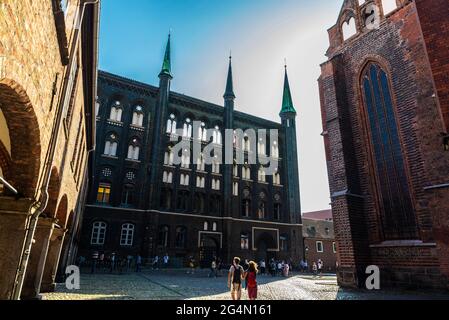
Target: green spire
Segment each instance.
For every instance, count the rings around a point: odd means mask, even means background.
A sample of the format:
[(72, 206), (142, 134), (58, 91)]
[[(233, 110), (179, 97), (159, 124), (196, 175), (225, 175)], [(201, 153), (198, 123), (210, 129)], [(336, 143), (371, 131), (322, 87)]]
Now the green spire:
[(287, 71), (287, 65), (285, 65), (285, 76), (284, 85), (283, 100), (281, 114), (284, 113), (295, 113), (296, 115), (296, 111), (293, 105), (292, 97), (290, 89)]
[(233, 83), (232, 64), (232, 56), (230, 56), (229, 59), (229, 65), (227, 81), (225, 95), (224, 93), (224, 98), (230, 98), (235, 99), (236, 97), (234, 93), (233, 87)]
[(171, 34), (169, 34), (163, 63), (162, 68), (160, 75), (168, 75), (171, 77), (172, 77), (171, 70)]

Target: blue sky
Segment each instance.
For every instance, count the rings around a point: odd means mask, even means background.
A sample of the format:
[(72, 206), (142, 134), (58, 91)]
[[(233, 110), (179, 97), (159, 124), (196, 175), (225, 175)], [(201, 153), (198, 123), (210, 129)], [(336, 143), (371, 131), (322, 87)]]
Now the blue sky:
[(298, 112), (301, 198), (303, 212), (329, 208), (329, 193), (323, 143), (321, 135), (322, 130), (317, 80), (320, 73), (319, 64), (326, 60), (324, 54), (328, 46), (327, 29), (335, 23), (343, 0), (120, 0), (102, 1), (100, 45), (100, 69), (157, 86), (168, 30), (172, 30), (172, 53), (174, 79), (171, 90), (222, 105), (229, 53), (232, 49), (236, 100), (236, 109), (278, 122), (282, 96), (284, 58), (287, 59), (293, 99)]

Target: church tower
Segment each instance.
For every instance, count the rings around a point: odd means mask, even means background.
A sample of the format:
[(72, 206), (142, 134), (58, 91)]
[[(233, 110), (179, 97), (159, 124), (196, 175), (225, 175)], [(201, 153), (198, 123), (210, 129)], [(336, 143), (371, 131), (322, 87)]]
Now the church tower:
[[(227, 79), (226, 88), (224, 95), (224, 129), (234, 129), (234, 102), (236, 97), (234, 93), (233, 86), (232, 61), (232, 57), (230, 55), (229, 60), (229, 66)], [(233, 171), (233, 165), (226, 162), (226, 157), (227, 153), (233, 154), (233, 148), (225, 149), (225, 153), (223, 156), (223, 171), (224, 185), (224, 199), (223, 203), (225, 216), (226, 215), (232, 216), (232, 199)]]
[(285, 66), (285, 75), (283, 97), (282, 108), (280, 114), (282, 125), (285, 131), (285, 138), (283, 142), (284, 166), (286, 173), (285, 175), (286, 179), (285, 183), (288, 191), (287, 196), (287, 202), (288, 206), (287, 211), (289, 215), (289, 219), (291, 223), (301, 223), (301, 213), (300, 196), (299, 177), (297, 143), (296, 121), (297, 113), (294, 107), (288, 79), (287, 66)]
[(152, 134), (153, 140), (151, 153), (150, 174), (150, 191), (151, 207), (157, 208), (160, 196), (160, 188), (157, 187), (159, 178), (161, 173), (165, 148), (164, 142), (165, 138), (165, 127), (166, 119), (168, 119), (168, 107), (171, 81), (173, 78), (171, 71), (171, 35), (169, 34), (163, 62), (162, 69), (159, 75), (160, 82), (159, 85), (158, 99), (153, 130)]

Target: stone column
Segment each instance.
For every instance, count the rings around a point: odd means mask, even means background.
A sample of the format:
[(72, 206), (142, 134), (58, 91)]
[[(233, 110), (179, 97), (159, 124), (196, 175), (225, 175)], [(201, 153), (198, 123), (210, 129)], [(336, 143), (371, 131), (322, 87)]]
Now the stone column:
[(24, 242), (27, 218), (30, 216), (30, 208), (32, 204), (32, 200), (26, 199), (16, 200), (10, 197), (0, 197), (0, 281), (0, 300), (6, 300), (11, 299), (17, 270), (19, 265), (20, 255), (21, 254)]
[(47, 255), (40, 291), (42, 293), (54, 292), (56, 288), (56, 277), (61, 254), (65, 236), (67, 230), (59, 228), (55, 228), (52, 234)]
[(21, 298), (26, 300), (39, 299), (40, 288), (50, 241), (55, 224), (55, 220), (51, 218), (39, 218), (37, 227), (35, 232), (33, 245), (32, 245), (30, 258), (28, 264)]

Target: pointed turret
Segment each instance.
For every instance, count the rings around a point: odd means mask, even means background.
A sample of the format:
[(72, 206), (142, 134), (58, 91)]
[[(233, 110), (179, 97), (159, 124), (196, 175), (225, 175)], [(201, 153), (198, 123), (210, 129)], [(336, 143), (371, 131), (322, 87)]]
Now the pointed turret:
[(232, 56), (230, 56), (229, 59), (229, 64), (228, 75), (227, 79), (226, 88), (224, 96), (225, 99), (235, 99), (236, 97), (234, 93), (233, 84), (232, 64)]
[(164, 59), (161, 72), (159, 76), (166, 75), (170, 76), (172, 79), (171, 68), (171, 34), (169, 34), (168, 39), (167, 45), (166, 47)]
[(301, 223), (301, 214), (300, 191), (299, 178), (298, 157), (297, 140), (296, 121), (297, 113), (294, 107), (291, 93), (287, 71), (287, 66), (285, 66), (285, 76), (283, 98), (282, 107), (280, 115), (284, 129), (285, 138), (282, 140), (284, 153), (283, 157), (285, 162), (286, 178), (285, 184), (288, 186), (287, 192), (289, 201), (287, 207), (290, 223)]
[(294, 107), (291, 93), (290, 88), (287, 70), (287, 66), (285, 64), (285, 77), (284, 84), (283, 101), (282, 105), (281, 114), (288, 113), (295, 113), (296, 115), (296, 111)]

